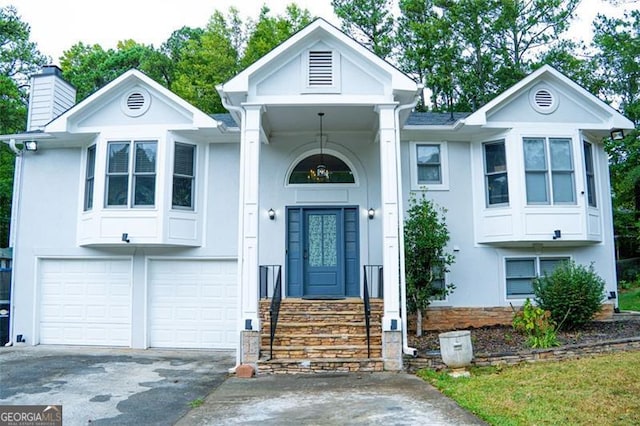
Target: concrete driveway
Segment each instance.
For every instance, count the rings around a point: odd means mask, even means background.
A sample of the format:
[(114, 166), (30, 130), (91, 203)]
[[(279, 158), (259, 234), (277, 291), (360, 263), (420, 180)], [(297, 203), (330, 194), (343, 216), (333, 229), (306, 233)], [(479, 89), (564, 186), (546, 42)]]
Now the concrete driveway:
[(63, 425), (173, 425), (191, 409), (190, 402), (204, 398), (227, 378), (228, 369), (234, 366), (235, 360), (233, 352), (177, 350), (145, 350), (57, 346), (18, 346), (14, 347), (0, 347), (0, 405), (63, 405)]

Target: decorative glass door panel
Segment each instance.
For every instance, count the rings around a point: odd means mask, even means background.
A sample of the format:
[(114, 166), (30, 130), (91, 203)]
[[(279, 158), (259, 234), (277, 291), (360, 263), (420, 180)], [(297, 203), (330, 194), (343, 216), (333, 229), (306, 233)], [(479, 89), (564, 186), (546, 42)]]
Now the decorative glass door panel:
[(340, 296), (344, 295), (343, 263), (342, 210), (327, 209), (329, 210), (306, 210), (304, 216), (304, 230), (305, 244), (303, 256), (305, 283), (304, 294), (310, 296)]

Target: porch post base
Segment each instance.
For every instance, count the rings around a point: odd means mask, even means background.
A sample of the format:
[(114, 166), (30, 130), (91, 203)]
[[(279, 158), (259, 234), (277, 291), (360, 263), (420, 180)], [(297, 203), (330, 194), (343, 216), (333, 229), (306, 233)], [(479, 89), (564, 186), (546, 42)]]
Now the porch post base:
[(402, 331), (383, 331), (383, 362), (385, 371), (398, 371), (402, 370)]
[(242, 330), (241, 333), (241, 355), (240, 359), (242, 364), (251, 364), (256, 365), (259, 359), (260, 351), (260, 332), (255, 330)]

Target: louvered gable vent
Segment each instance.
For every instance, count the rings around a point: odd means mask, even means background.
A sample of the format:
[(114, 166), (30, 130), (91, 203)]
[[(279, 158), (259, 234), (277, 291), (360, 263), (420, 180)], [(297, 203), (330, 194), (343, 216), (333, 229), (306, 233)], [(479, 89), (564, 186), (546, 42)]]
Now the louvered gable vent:
[(330, 87), (334, 85), (333, 70), (334, 66), (333, 61), (333, 52), (327, 50), (309, 51), (308, 78), (308, 87)]
[(535, 94), (535, 102), (538, 107), (544, 109), (552, 107), (554, 102), (553, 95), (549, 91), (544, 89), (539, 89)]
[(132, 110), (139, 110), (143, 108), (145, 104), (145, 98), (143, 94), (138, 92), (134, 92), (136, 93), (131, 93), (127, 99), (127, 107)]

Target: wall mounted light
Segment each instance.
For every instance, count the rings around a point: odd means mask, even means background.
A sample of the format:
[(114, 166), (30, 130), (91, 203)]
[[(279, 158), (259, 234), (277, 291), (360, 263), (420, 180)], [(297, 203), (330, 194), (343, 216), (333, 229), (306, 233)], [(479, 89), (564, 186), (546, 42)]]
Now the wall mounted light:
[(367, 212), (368, 217), (370, 220), (374, 218), (375, 214), (375, 209), (373, 208), (369, 208)]
[(561, 237), (561, 230), (554, 230), (553, 238), (554, 240), (562, 238)]
[(38, 145), (37, 141), (33, 140), (29, 140), (31, 141), (25, 141), (24, 144), (24, 149), (27, 151), (33, 151), (33, 152), (37, 151), (37, 145)]
[(621, 129), (615, 129), (611, 131), (610, 134), (612, 140), (620, 140), (624, 139), (624, 131)]
[(129, 238), (128, 233), (123, 233), (121, 239), (123, 242), (130, 243), (130, 239)]
[(268, 211), (268, 216), (270, 220), (275, 220), (276, 214), (275, 210), (271, 208)]
[(616, 299), (617, 295), (616, 291), (610, 291), (608, 297), (607, 295), (608, 300), (611, 300)]

